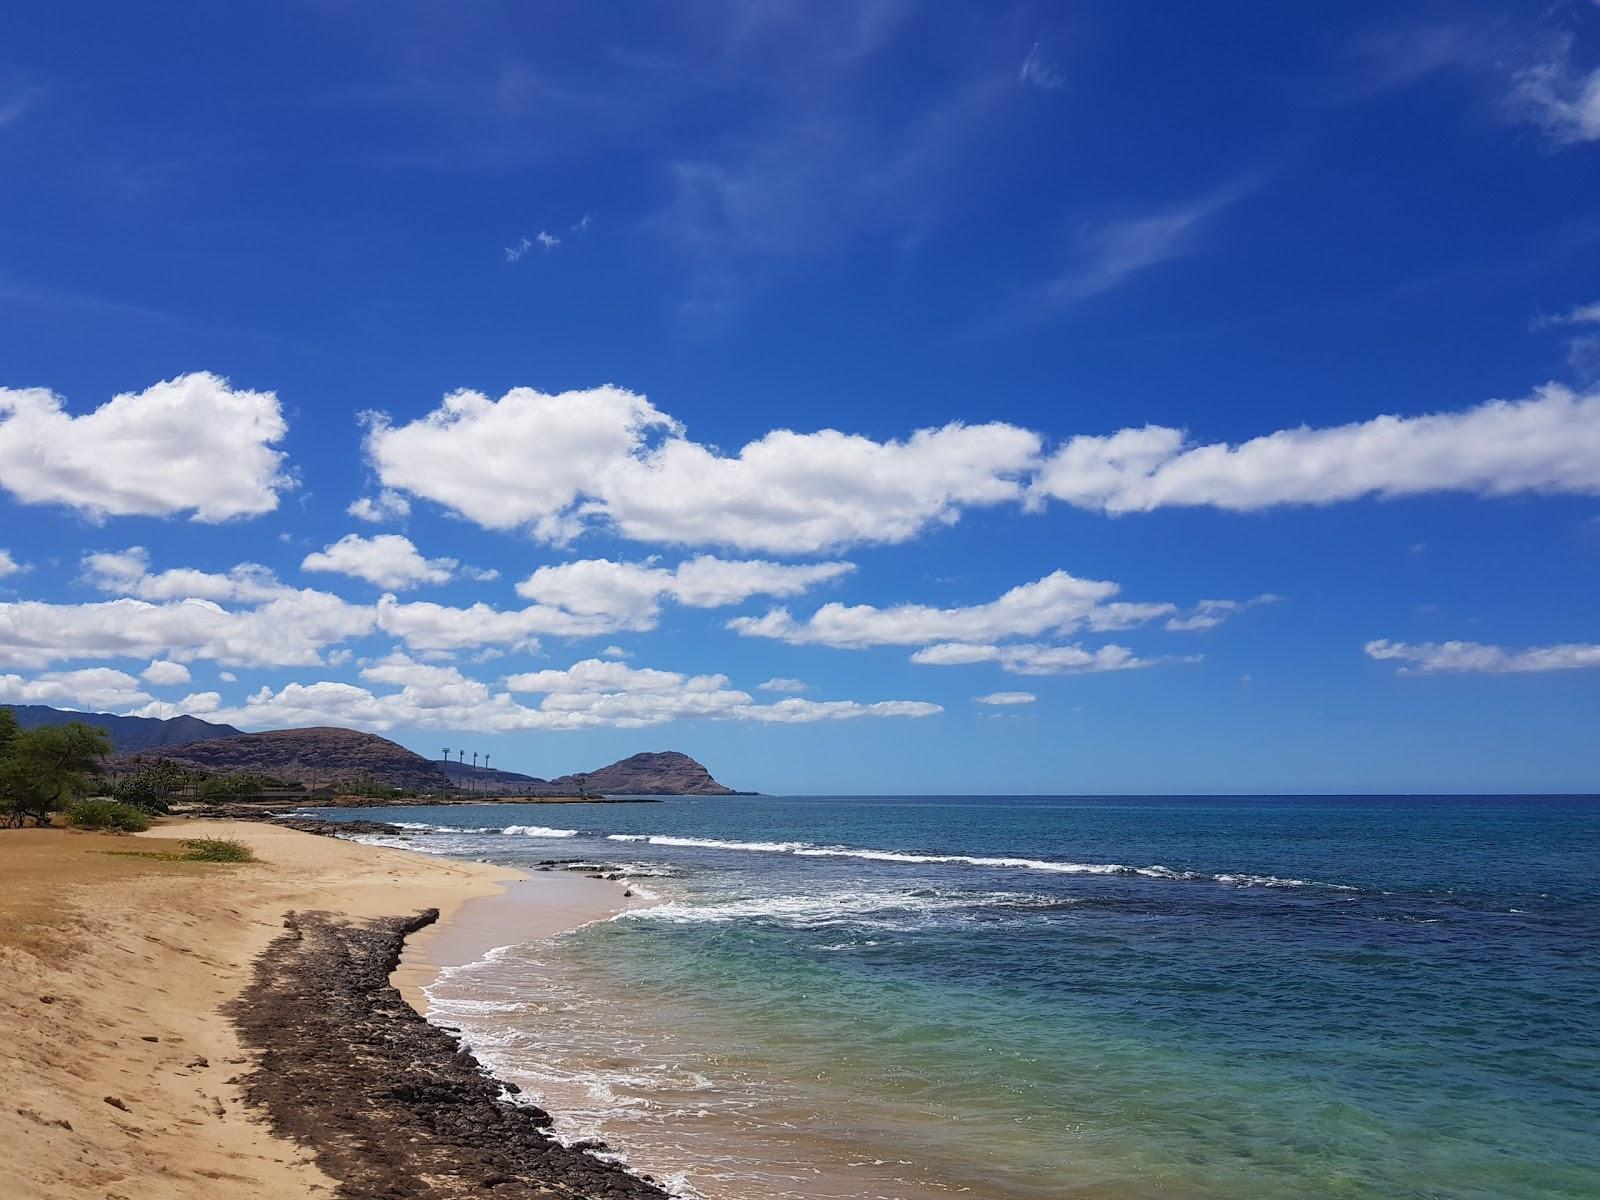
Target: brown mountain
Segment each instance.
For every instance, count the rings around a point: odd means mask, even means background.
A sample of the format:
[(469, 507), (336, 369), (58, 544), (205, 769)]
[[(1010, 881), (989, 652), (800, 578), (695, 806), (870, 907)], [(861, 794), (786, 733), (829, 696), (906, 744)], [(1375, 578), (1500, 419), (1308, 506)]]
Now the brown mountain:
[[(680, 751), (639, 753), (589, 773), (585, 779), (589, 791), (607, 795), (728, 795), (739, 794), (716, 781), (702, 764)], [(579, 786), (580, 776), (566, 775), (551, 781), (552, 789), (571, 790)]]
[[(371, 783), (422, 791), (442, 790), (449, 785), (438, 762), (424, 758), (385, 738), (358, 731), (329, 727), (317, 727), (246, 734), (180, 745), (159, 751), (160, 756), (182, 765), (190, 765), (220, 774), (253, 773), (313, 787)], [(113, 767), (127, 767), (136, 756), (124, 754), (113, 759)]]

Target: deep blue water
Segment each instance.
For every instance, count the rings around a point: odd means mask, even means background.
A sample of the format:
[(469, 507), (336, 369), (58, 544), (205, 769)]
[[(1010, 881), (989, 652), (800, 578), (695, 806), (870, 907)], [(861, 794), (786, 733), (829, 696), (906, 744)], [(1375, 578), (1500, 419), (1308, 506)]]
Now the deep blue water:
[[(574, 1078), (618, 1107), (588, 1115), (622, 1146), (634, 1135), (659, 1162), (674, 1153), (668, 1131), (699, 1111), (721, 1137), (771, 1138), (821, 1106), (833, 1119), (799, 1134), (900, 1173), (854, 1192), (750, 1181), (735, 1167), (688, 1183), (709, 1195), (915, 1195), (962, 1187), (990, 1196), (1600, 1197), (1600, 800), (1565, 798), (763, 798), (680, 799), (649, 805), (491, 806), (329, 812), (427, 824), (416, 846), (521, 865), (572, 857), (625, 867), (663, 903), (563, 938), (558, 947), (507, 955), (458, 983), (457, 997), (498, 998), (454, 1013), (487, 1040), (538, 1019), (547, 1032), (505, 1037), (530, 1072), (547, 1068), (553, 1101)], [(551, 1007), (574, 1013), (571, 1039), (548, 1034)], [(592, 1069), (601, 1060), (616, 1078), (601, 1088)]]

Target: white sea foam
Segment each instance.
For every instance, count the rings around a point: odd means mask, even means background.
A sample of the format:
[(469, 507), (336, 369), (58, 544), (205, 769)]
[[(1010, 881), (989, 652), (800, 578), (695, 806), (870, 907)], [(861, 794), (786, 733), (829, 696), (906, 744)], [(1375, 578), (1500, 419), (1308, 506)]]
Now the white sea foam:
[(577, 835), (577, 830), (555, 828), (537, 825), (512, 825), (503, 828), (500, 832), (506, 835), (517, 835), (529, 837), (554, 838), (569, 838)]
[(740, 851), (783, 853), (797, 852), (809, 847), (810, 843), (802, 842), (744, 842), (702, 838), (647, 834), (608, 834), (608, 840), (627, 842), (642, 842), (655, 845), (721, 849)]
[(788, 854), (803, 857), (836, 857), (915, 865), (960, 865), (984, 868), (1015, 869), (1070, 875), (1137, 877), (1184, 882), (1206, 882), (1238, 887), (1288, 888), (1317, 887), (1343, 891), (1359, 891), (1347, 885), (1250, 873), (1209, 873), (1174, 869), (1163, 865), (1135, 866), (1116, 863), (1089, 863), (1021, 857), (936, 853), (837, 846), (819, 846), (805, 842), (743, 842), (652, 834), (608, 834), (608, 840), (658, 845)]
[[(821, 894), (761, 896), (710, 904), (695, 904), (678, 901), (626, 911), (613, 920), (643, 920), (682, 924), (720, 923), (754, 919), (768, 920), (798, 928), (820, 928), (843, 924), (896, 928), (903, 926), (907, 917), (914, 919), (933, 913), (988, 908), (1031, 908), (1060, 906), (1059, 898), (1026, 893), (941, 891), (894, 892), (874, 891), (847, 891)], [(901, 920), (889, 919), (895, 913), (902, 914)]]

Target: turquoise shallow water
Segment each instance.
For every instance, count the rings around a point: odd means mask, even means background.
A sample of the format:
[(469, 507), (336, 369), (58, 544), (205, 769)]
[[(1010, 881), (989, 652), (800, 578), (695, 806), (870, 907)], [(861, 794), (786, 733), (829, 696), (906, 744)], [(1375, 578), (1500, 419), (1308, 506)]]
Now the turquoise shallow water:
[(936, 1196), (1587, 1198), (1600, 1195), (1600, 800), (1555, 798), (760, 798), (675, 800), (640, 806), (496, 806), (382, 810), (359, 815), (418, 823), (417, 847), (515, 864), (574, 858), (621, 867), (662, 903), (540, 946), (510, 949), (443, 982), (435, 1000), (498, 1065), (532, 1083), (577, 1132), (601, 1132), (643, 1166), (685, 1173), (685, 1189), (708, 1196)]

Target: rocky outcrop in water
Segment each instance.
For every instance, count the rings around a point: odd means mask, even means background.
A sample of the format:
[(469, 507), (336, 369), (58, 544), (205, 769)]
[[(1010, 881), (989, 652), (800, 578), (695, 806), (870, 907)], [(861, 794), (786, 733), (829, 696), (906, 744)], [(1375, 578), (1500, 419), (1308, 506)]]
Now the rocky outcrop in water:
[[(636, 795), (730, 795), (739, 794), (716, 781), (701, 763), (681, 752), (665, 751), (636, 754), (589, 773), (586, 778), (589, 791), (605, 794)], [(556, 789), (576, 789), (580, 776), (566, 775), (550, 782)]]

